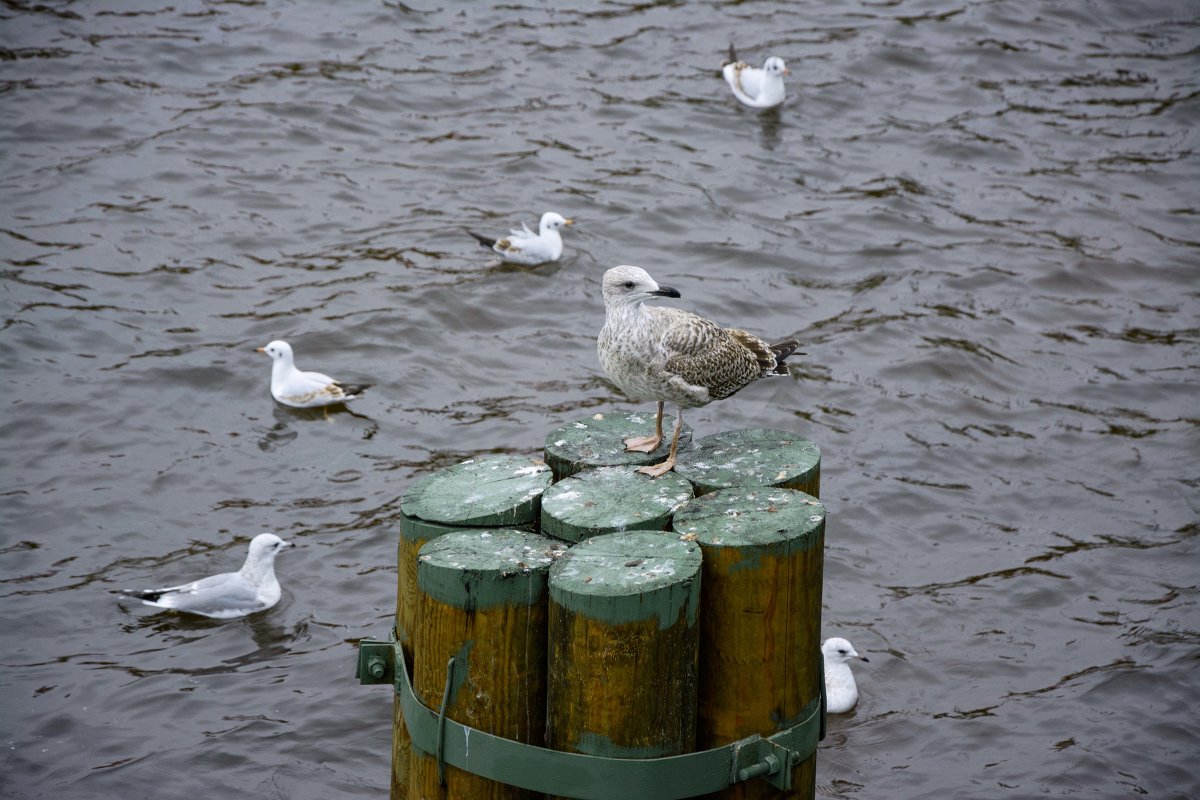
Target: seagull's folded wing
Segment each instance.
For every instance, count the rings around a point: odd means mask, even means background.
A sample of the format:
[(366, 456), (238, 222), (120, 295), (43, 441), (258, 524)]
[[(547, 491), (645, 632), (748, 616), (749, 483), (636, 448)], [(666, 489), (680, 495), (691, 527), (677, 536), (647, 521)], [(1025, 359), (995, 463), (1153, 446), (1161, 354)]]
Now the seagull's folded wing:
[(224, 618), (241, 616), (260, 609), (264, 606), (257, 589), (238, 573), (226, 573), (165, 590), (156, 601), (144, 601), (149, 605), (185, 611), (211, 617)]

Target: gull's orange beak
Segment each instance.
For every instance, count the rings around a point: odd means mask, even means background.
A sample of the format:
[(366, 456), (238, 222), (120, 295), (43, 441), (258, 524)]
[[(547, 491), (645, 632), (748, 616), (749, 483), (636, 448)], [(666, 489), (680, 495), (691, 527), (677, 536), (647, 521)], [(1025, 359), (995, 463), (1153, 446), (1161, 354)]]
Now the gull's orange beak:
[(573, 218), (567, 218), (563, 221), (565, 225), (570, 226), (574, 224), (574, 222)]
[(790, 69), (785, 67), (782, 74), (785, 75), (789, 75), (791, 74)]
[(265, 353), (266, 351), (264, 347), (259, 347), (254, 351)]

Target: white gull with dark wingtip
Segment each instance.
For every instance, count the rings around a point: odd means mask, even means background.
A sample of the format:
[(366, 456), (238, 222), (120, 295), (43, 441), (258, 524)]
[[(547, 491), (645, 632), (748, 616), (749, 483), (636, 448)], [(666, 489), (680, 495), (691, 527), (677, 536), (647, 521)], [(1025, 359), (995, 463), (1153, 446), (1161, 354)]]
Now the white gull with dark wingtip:
[(511, 229), (509, 236), (498, 239), (481, 235), (468, 230), (469, 234), (479, 241), (482, 245), (491, 249), (505, 262), (530, 266), (556, 261), (561, 257), (563, 250), (563, 240), (559, 232), (562, 227), (572, 225), (574, 221), (555, 212), (546, 212), (540, 218), (538, 234), (533, 233), (524, 222), (521, 229)]
[(723, 75), (734, 95), (744, 105), (754, 108), (763, 109), (775, 107), (785, 102), (786, 92), (783, 77), (791, 74), (783, 59), (773, 56), (766, 59), (761, 69), (749, 65), (739, 60), (731, 43), (729, 50), (729, 57), (722, 67)]
[(276, 340), (256, 350), (272, 357), (271, 393), (275, 400), (284, 405), (296, 408), (317, 408), (346, 402), (358, 398), (371, 384), (345, 384), (323, 373), (302, 371), (295, 366), (292, 348), (286, 341)]
[(690, 312), (668, 307), (644, 305), (656, 297), (681, 297), (677, 290), (658, 284), (643, 268), (623, 264), (608, 270), (602, 279), (606, 318), (596, 344), (601, 365), (618, 388), (632, 400), (657, 400), (656, 434), (652, 436), (625, 439), (626, 451), (651, 453), (661, 444), (664, 403), (669, 401), (679, 407), (669, 457), (659, 464), (638, 469), (654, 478), (674, 468), (684, 408), (694, 408), (729, 396), (762, 377), (790, 374), (785, 359), (795, 351), (799, 343), (790, 339), (772, 345), (743, 330), (726, 328)]
[(148, 590), (121, 590), (117, 593), (141, 600), (146, 605), (220, 619), (228, 619), (240, 617), (270, 608), (278, 602), (281, 596), (281, 589), (274, 572), (274, 560), (280, 550), (291, 545), (274, 534), (262, 533), (252, 539), (245, 562), (238, 572), (224, 573), (177, 586)]

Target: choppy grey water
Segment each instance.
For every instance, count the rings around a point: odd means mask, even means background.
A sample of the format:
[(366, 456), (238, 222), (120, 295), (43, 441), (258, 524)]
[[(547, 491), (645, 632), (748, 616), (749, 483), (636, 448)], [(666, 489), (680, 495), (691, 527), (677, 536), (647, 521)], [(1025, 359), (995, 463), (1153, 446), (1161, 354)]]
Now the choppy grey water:
[[(4, 362), (0, 796), (9, 797), (381, 797), (387, 788), (391, 705), (386, 690), (354, 682), (355, 640), (386, 633), (394, 603), (397, 499), (418, 475), (478, 453), (537, 453), (548, 430), (597, 410), (629, 407), (605, 381), (594, 353), (603, 269), (633, 262), (684, 293), (680, 305), (770, 337), (797, 336), (807, 352), (794, 378), (766, 382), (688, 416), (698, 436), (733, 427), (786, 426), (821, 445), (828, 511), (824, 632), (845, 635), (872, 661), (856, 667), (863, 695), (855, 714), (833, 719), (818, 759), (821, 797), (1196, 796), (1200, 473), (1200, 167), (1200, 13), (1193, 2), (891, 0), (884, 2), (477, 4), (44, 0), (0, 8), (0, 224)], [(108, 589), (167, 583), (238, 567), (248, 537), (266, 529), (301, 545), (279, 558), (285, 599), (267, 614), (228, 623), (199, 622), (114, 600)], [(332, 421), (272, 404), (268, 360), (253, 349), (276, 337), (292, 341), (300, 366), (377, 386)], [(463, 228), (499, 233), (552, 209), (576, 218), (560, 264), (497, 270)], [(779, 54), (792, 69), (784, 108), (761, 114), (737, 106), (718, 75), (730, 40), (748, 61)]]

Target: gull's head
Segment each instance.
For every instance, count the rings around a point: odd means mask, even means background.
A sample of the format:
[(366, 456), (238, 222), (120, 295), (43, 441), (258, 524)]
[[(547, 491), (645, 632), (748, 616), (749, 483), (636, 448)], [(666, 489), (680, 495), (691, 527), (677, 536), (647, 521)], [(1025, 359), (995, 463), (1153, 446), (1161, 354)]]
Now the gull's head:
[(661, 286), (640, 266), (622, 265), (607, 270), (603, 278), (603, 295), (606, 306), (627, 306), (636, 305), (657, 297), (665, 297), (680, 298), (680, 293), (671, 287)]
[(834, 637), (826, 640), (821, 647), (822, 654), (827, 663), (845, 663), (851, 659), (856, 659), (864, 661), (870, 661), (864, 656), (859, 655), (849, 641), (843, 638)]
[(779, 76), (790, 75), (790, 71), (782, 58), (772, 56), (765, 60), (763, 69), (767, 74)]
[(550, 230), (559, 230), (565, 226), (569, 226), (573, 224), (573, 219), (565, 218), (561, 215), (555, 212), (547, 212), (542, 215), (539, 226), (539, 231), (544, 232)]
[(293, 545), (272, 533), (262, 533), (254, 537), (250, 542), (248, 560), (264, 560), (272, 561), (279, 551)]
[(282, 361), (288, 363), (293, 362), (293, 352), (289, 344), (282, 340), (276, 340), (271, 342), (264, 347), (257, 348), (257, 352), (263, 352), (270, 356), (277, 362)]

